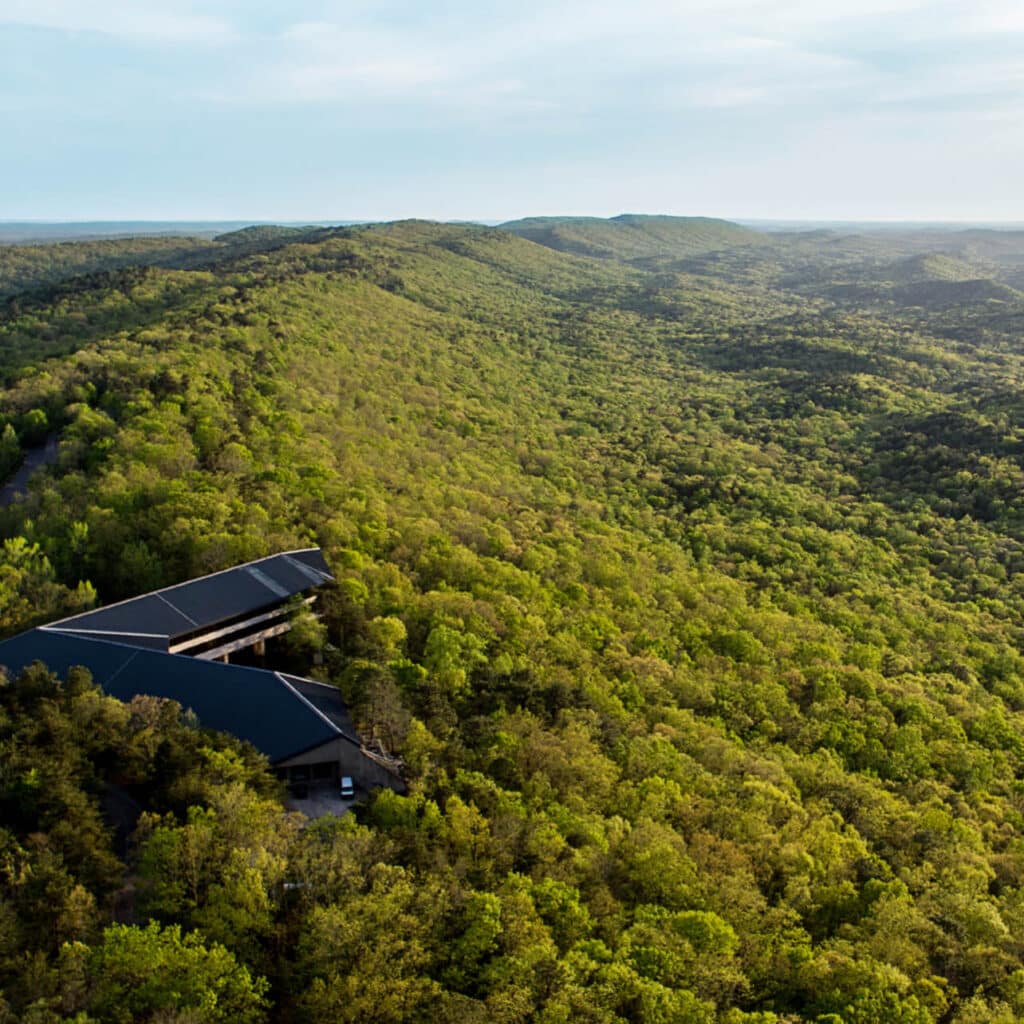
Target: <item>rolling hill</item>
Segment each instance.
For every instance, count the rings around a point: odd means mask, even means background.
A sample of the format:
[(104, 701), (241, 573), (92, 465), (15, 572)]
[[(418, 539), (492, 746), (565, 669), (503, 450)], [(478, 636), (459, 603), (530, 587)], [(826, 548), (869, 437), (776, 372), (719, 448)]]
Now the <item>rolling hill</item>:
[(555, 250), (581, 255), (630, 262), (653, 259), (661, 261), (739, 246), (764, 244), (766, 238), (760, 233), (725, 220), (697, 217), (648, 216), (624, 214), (610, 219), (578, 217), (539, 217), (505, 223), (500, 228)]
[[(336, 581), (281, 659), (337, 687), (361, 732), (404, 760), (408, 794), (377, 793), (352, 815), (299, 828), (255, 754), (199, 732), (181, 709), (111, 704), (78, 674), (59, 684), (40, 668), (0, 687), (4, 874), (0, 922), (0, 1018), (54, 1020), (121, 1007), (129, 965), (156, 965), (132, 999), (155, 993), (163, 964), (188, 960), (189, 1000), (227, 992), (250, 1021), (567, 1021), (723, 1024), (1010, 1022), (1024, 1015), (1024, 837), (1020, 786), (1024, 763), (1024, 298), (1002, 283), (979, 285), (938, 234), (924, 256), (917, 237), (765, 236), (718, 220), (542, 218), (497, 228), (413, 221), (295, 234), (258, 229), (194, 253), (103, 242), (110, 268), (13, 295), (0, 310), (0, 458), (8, 468), (48, 436), (58, 456), (0, 516), (0, 631), (5, 635), (95, 601), (108, 602), (282, 550), (321, 545)], [(116, 845), (102, 814), (113, 785), (147, 811), (131, 843)], [(51, 256), (64, 268), (93, 266), (86, 250)]]

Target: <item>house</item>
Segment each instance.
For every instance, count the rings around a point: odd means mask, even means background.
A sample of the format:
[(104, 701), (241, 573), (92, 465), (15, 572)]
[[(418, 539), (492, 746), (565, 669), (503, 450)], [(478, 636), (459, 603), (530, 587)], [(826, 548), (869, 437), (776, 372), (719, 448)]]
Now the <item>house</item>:
[(383, 786), (404, 791), (404, 785), (393, 764), (363, 746), (338, 691), (332, 686), (281, 672), (229, 663), (229, 654), (249, 647), (261, 652), (266, 639), (288, 632), (294, 602), (312, 603), (316, 586), (333, 580), (319, 548), (311, 548), (274, 555), (48, 624), (0, 642), (0, 665), (12, 677), (37, 660), (62, 677), (74, 666), (84, 666), (107, 694), (127, 701), (140, 694), (173, 699), (196, 715), (201, 725), (230, 733), (263, 751), (282, 777), (295, 784), (318, 780), (335, 784), (341, 776), (351, 776), (362, 790)]

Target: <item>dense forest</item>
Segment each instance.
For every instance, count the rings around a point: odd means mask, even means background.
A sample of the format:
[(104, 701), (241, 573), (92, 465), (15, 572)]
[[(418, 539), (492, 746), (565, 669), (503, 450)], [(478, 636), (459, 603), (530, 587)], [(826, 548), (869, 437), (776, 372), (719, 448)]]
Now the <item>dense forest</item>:
[[(309, 674), (338, 686), (362, 732), (404, 760), (408, 793), (380, 792), (347, 816), (308, 823), (283, 809), (278, 781), (252, 749), (201, 729), (189, 710), (141, 696), (128, 706), (103, 695), (82, 671), (58, 680), (41, 665), (0, 686), (0, 1022), (538, 1022), (748, 1024), (1004, 1024), (1024, 1018), (1024, 301), (1024, 235), (998, 231), (759, 232), (707, 218), (532, 219), (497, 228), (412, 222), (341, 229), (253, 229), (221, 237), (0, 247), (0, 484), (49, 439), (57, 454), (0, 507), (0, 635), (279, 550), (321, 544), (337, 581), (320, 595), (321, 624), (288, 654)], [(139, 811), (132, 831), (117, 826), (119, 800)]]

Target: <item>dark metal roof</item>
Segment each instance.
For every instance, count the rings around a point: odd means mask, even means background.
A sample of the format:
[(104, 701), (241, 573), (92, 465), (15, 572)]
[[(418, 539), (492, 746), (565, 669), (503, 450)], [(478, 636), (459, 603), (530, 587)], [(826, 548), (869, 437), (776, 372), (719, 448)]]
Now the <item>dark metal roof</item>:
[(63, 678), (72, 666), (85, 666), (106, 693), (126, 701), (139, 694), (169, 698), (194, 711), (203, 726), (225, 731), (253, 744), (272, 761), (279, 761), (338, 738), (343, 732), (334, 721), (311, 703), (296, 684), (306, 681), (260, 669), (201, 660), (181, 655), (39, 628), (0, 643), (0, 663), (12, 676), (39, 660)]
[[(31, 630), (0, 643), (0, 664), (13, 676), (38, 660), (63, 677), (73, 665), (86, 667), (105, 692), (124, 701), (141, 694), (172, 699), (195, 712), (203, 726), (228, 732), (251, 743), (275, 762), (344, 736), (354, 742), (359, 741), (340, 696), (332, 688), (266, 670), (197, 659), (166, 652), (172, 640), (269, 608), (332, 579), (320, 548), (311, 548), (274, 555)], [(310, 700), (305, 691), (313, 690), (319, 700)]]
[(110, 640), (166, 648), (175, 639), (284, 602), (332, 579), (320, 548), (311, 548), (274, 555), (48, 624), (46, 630), (107, 636)]
[(300, 677), (281, 673), (282, 677), (319, 711), (327, 717), (346, 738), (359, 744), (359, 738), (346, 706), (338, 690), (333, 686)]

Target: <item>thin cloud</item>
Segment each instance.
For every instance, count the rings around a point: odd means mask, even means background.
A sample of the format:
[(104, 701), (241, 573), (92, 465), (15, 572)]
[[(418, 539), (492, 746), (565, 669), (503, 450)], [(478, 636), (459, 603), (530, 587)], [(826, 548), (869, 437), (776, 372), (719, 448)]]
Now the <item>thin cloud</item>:
[[(31, 196), (37, 180), (70, 189), (56, 173), (72, 163), (95, 178), (96, 195), (152, 197), (159, 185), (167, 196), (209, 196), (212, 179), (269, 210), (293, 201), (297, 218), (320, 206), (336, 210), (337, 196), (361, 197), (352, 217), (405, 209), (471, 216), (496, 207), (530, 210), (540, 205), (622, 209), (640, 195), (667, 209), (684, 194), (688, 205), (726, 212), (737, 194), (767, 215), (802, 208), (862, 212), (922, 213), (928, 208), (963, 212), (981, 196), (1016, 210), (1024, 152), (1018, 111), (1024, 94), (1024, 9), (1018, 0), (677, 0), (522, 0), (511, 6), (456, 0), (290, 0), (0, 0), (0, 104), (8, 125), (0, 181), (7, 196)], [(255, 138), (267, 140), (259, 160), (247, 159)], [(978, 160), (977, 153), (999, 152), (1000, 160)], [(959, 178), (933, 170), (956, 165)]]
[(237, 38), (237, 34), (226, 20), (169, 4), (130, 3), (123, 0), (106, 0), (102, 3), (91, 3), (78, 0), (5, 0), (0, 7), (0, 24), (79, 33), (95, 33), (134, 41), (181, 44), (221, 44)]
[(258, 79), (227, 90), (233, 100), (244, 97), (251, 102), (295, 103), (348, 101), (355, 90), (440, 107), (480, 109), (484, 98), (494, 103), (493, 117), (534, 109), (597, 110), (603, 102), (621, 103), (624, 83), (642, 76), (662, 100), (647, 96), (645, 101), (708, 107), (729, 107), (788, 98), (795, 90), (790, 86), (834, 88), (851, 80), (859, 62), (836, 53), (817, 51), (771, 36), (767, 22), (756, 32), (713, 25), (713, 12), (698, 5), (684, 16), (677, 6), (652, 5), (639, 17), (624, 12), (620, 4), (595, 4), (585, 13), (572, 4), (556, 9), (532, 10), (527, 6), (515, 23), (468, 24), (459, 39), (423, 29), (351, 18), (346, 22), (299, 22), (282, 32), (274, 59), (263, 64)]
[(356, 27), (348, 28), (325, 22), (302, 22), (290, 26), (281, 37), (286, 52), (282, 60), (268, 70), (274, 89), (281, 96), (294, 101), (316, 101), (348, 97), (353, 89), (366, 90), (373, 94), (400, 95), (444, 82), (452, 76), (450, 67), (428, 51), (412, 46), (401, 33), (385, 34)]

